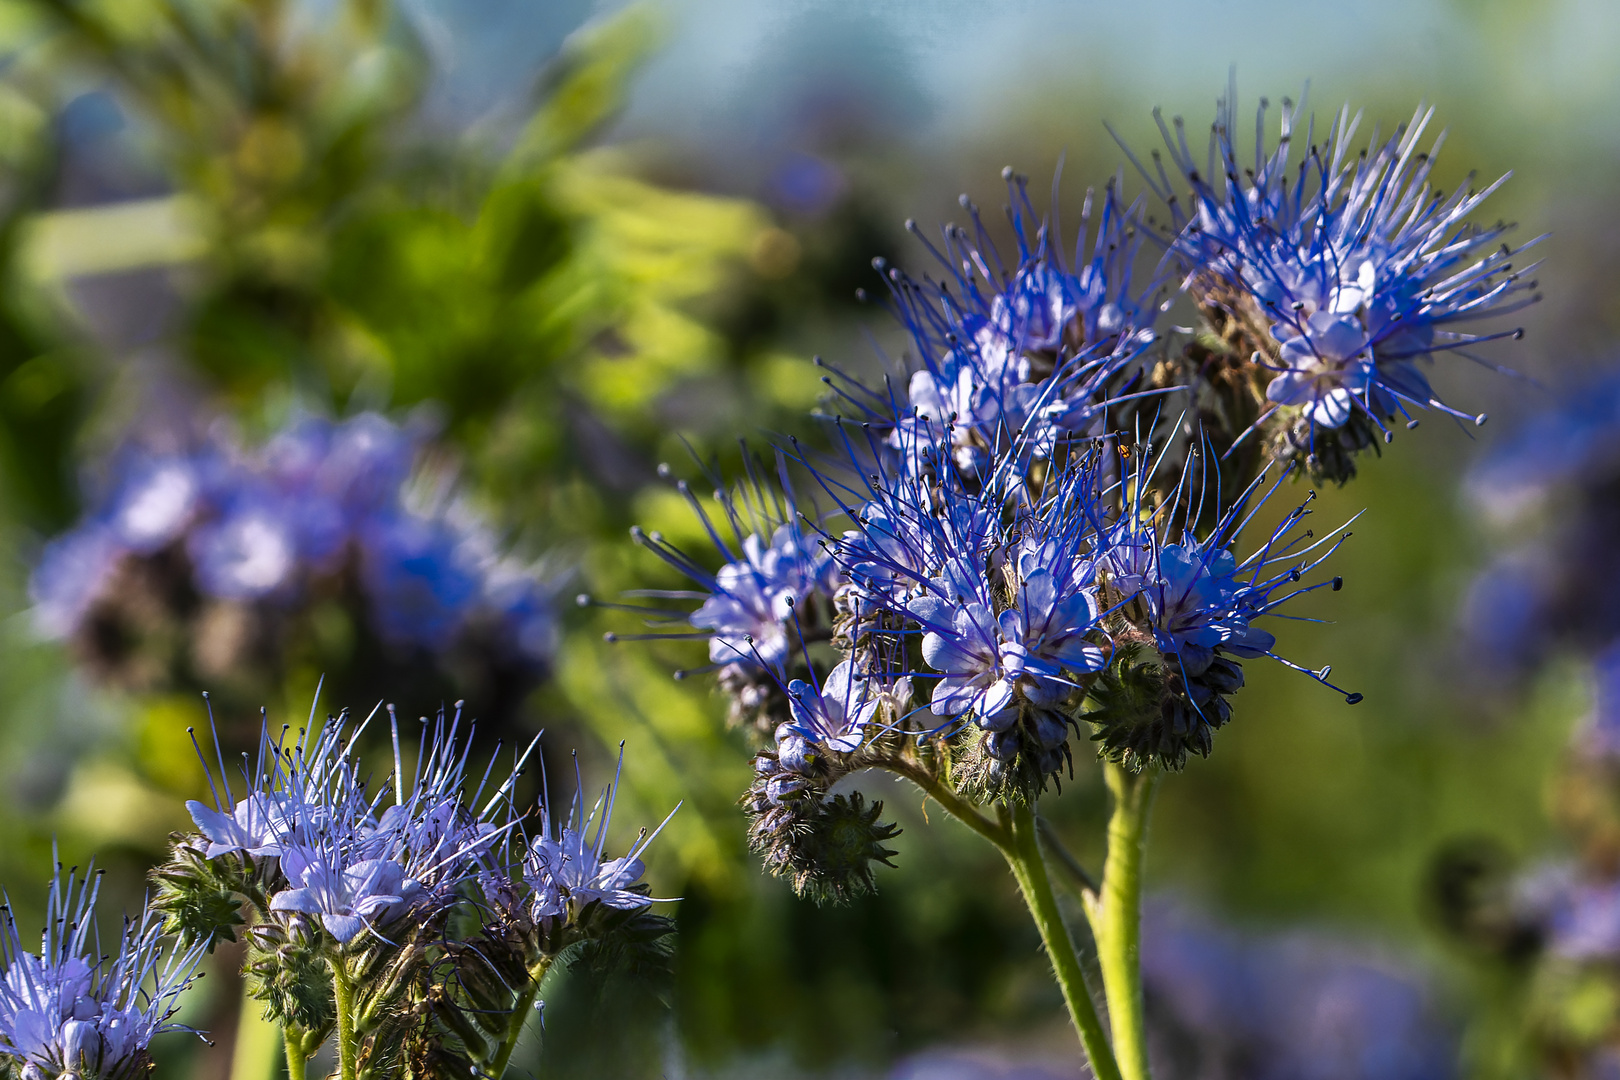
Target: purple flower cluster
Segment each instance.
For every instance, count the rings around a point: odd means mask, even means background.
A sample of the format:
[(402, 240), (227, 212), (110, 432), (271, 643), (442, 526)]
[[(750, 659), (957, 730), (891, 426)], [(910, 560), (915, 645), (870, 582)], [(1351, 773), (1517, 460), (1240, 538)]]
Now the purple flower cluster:
[[(730, 491), (717, 481), (713, 495), (719, 514), (713, 517), (684, 480), (675, 484), (701, 522), (723, 565), (711, 574), (705, 564), (658, 534), (632, 529), (632, 536), (697, 585), (700, 590), (644, 591), (636, 595), (664, 600), (701, 601), (695, 611), (649, 608), (656, 631), (649, 637), (699, 637), (707, 641), (710, 666), (736, 700), (738, 719), (752, 719), (772, 692), (782, 689), (799, 638), (825, 630), (832, 620), (831, 601), (842, 579), (814, 526), (802, 520), (782, 459), (778, 461), (781, 494), (771, 491), (759, 468), (751, 461), (747, 482)], [(671, 631), (672, 624), (694, 628)], [(610, 641), (626, 637), (612, 633)]]
[[(1239, 562), (1233, 551), (1243, 524), (1278, 490), (1274, 482), (1256, 504), (1239, 499), (1200, 537), (1185, 482), (1150, 511), (1156, 463), (1145, 448), (1123, 457), (1107, 442), (1044, 472), (1038, 491), (1022, 477), (974, 490), (916, 482), (903, 474), (886, 484), (874, 473), (862, 492), (868, 501), (844, 507), (854, 524), (830, 550), (849, 581), (852, 640), (919, 637), (923, 674), (936, 675), (929, 704), (934, 730), (954, 730), (970, 722), (984, 732), (981, 750), (1002, 766), (1025, 754), (1036, 756), (1043, 776), (1067, 760), (1067, 733), (1085, 696), (1107, 691), (1109, 663), (1148, 660), (1162, 684), (1145, 714), (1128, 716), (1119, 708), (1088, 713), (1106, 752), (1134, 761), (1179, 765), (1187, 750), (1208, 753), (1208, 731), (1223, 724), (1230, 712), (1224, 697), (1243, 685), (1238, 659), (1274, 655), (1275, 637), (1252, 622), (1301, 594), (1339, 581), (1298, 584), (1333, 552), (1342, 538), (1312, 539), (1296, 527), (1309, 510), (1290, 512), (1256, 550)], [(1326, 682), (1327, 671), (1305, 673)]]
[(59, 867), (51, 882), (43, 940), (38, 954), (24, 950), (7, 897), (0, 945), (0, 1054), (23, 1080), (44, 1080), (61, 1076), (116, 1080), (136, 1080), (150, 1071), (149, 1047), (155, 1036), (169, 1031), (194, 1029), (172, 1022), (181, 995), (197, 975), (197, 967), (207, 948), (206, 942), (184, 949), (164, 945), (160, 920), (147, 911), (137, 920), (127, 920), (112, 954), (103, 954), (94, 915), (101, 877), (93, 871), (81, 879), (71, 872), (64, 878)]
[(261, 448), (250, 452), (220, 433), (190, 452), (151, 453), (131, 447), (115, 462), (113, 482), (78, 527), (49, 543), (30, 584), (36, 624), (49, 638), (92, 638), (102, 610), (129, 602), (129, 577), (140, 569), (180, 576), (161, 591), (282, 614), (351, 585), (363, 596), (368, 623), (380, 638), (396, 647), (442, 653), (459, 642), (488, 637), (520, 664), (543, 670), (555, 649), (556, 617), (551, 591), (529, 568), (504, 555), (490, 529), (446, 486), (410, 481), (423, 438), (372, 412), (338, 422), (306, 415), (296, 417)]
[[(418, 920), (432, 918), (457, 902), (461, 884), (485, 870), (509, 825), (494, 825), (490, 816), (509, 811), (515, 771), (479, 812), (465, 803), (482, 792), (466, 792), (465, 771), (473, 730), (463, 731), (459, 710), (448, 722), (443, 715), (424, 729), (417, 767), (410, 778), (396, 757), (392, 791), (369, 794), (352, 750), (368, 724), (349, 725), (345, 716), (304, 731), (291, 746), (271, 743), (268, 731), (262, 737), (259, 765), (241, 799), (236, 799), (221, 762), (215, 808), (194, 800), (187, 804), (211, 859), (235, 853), (276, 861), (269, 910), (316, 917), (335, 941), (343, 945), (411, 914)], [(398, 748), (397, 722), (390, 713)]]
[(607, 857), (605, 846), (622, 772), (622, 747), (620, 765), (612, 783), (589, 810), (585, 808), (582, 782), (576, 783), (575, 795), (565, 817), (554, 816), (549, 806), (542, 806), (539, 834), (527, 839), (527, 848), (508, 884), (495, 891), (500, 895), (525, 895), (529, 917), (542, 925), (573, 922), (592, 904), (623, 912), (638, 911), (657, 901), (640, 881), (646, 867), (640, 857), (673, 816), (674, 810), (654, 831), (643, 830), (624, 857)]
[[(736, 494), (716, 491), (717, 516), (681, 485), (720, 554), (719, 571), (654, 534), (632, 533), (700, 588), (639, 595), (699, 603), (698, 611), (646, 608), (660, 637), (704, 637), (733, 711), (758, 738), (754, 782), (743, 799), (754, 849), (798, 890), (838, 901), (865, 890), (893, 832), (859, 801), (832, 793), (844, 775), (877, 766), (973, 803), (1033, 803), (1074, 761), (1070, 735), (1083, 734), (1127, 774), (1183, 767), (1190, 755), (1207, 755), (1244, 681), (1243, 660), (1266, 656), (1358, 702), (1317, 670), (1285, 660), (1263, 618), (1340, 578), (1309, 581), (1348, 534), (1316, 535), (1302, 524), (1315, 493), (1281, 516), (1268, 509), (1284, 481), (1300, 473), (1342, 482), (1354, 475), (1354, 456), (1415, 408), (1441, 408), (1419, 364), (1508, 334), (1468, 332), (1470, 319), (1506, 314), (1531, 299), (1496, 230), (1467, 223), (1489, 192), (1435, 193), (1419, 142), (1429, 114), (1359, 155), (1350, 147), (1358, 124), (1344, 112), (1295, 169), (1289, 155), (1299, 112), (1288, 107), (1281, 146), (1243, 178), (1230, 134), (1231, 100), (1221, 103), (1207, 171), (1197, 168), (1183, 138), (1165, 130), (1175, 164), (1194, 197), (1187, 211), (1162, 165), (1143, 176), (1172, 212), (1166, 225), (1119, 196), (1119, 180), (1088, 196), (1072, 246), (1053, 208), (1038, 213), (1021, 178), (1006, 170), (1012, 248), (1005, 258), (970, 198), (961, 199), (968, 225), (946, 224), (936, 244), (907, 222), (931, 259), (931, 274), (914, 275), (875, 259), (907, 348), (886, 379), (870, 385), (828, 364), (831, 451), (783, 446), (771, 485), (756, 467)], [(1201, 325), (1161, 328), (1164, 282), (1178, 272)], [(1165, 255), (1149, 267), (1143, 240), (1156, 235)], [(1253, 521), (1262, 541), (1239, 545)]]
[(340, 947), (370, 934), (385, 941), (395, 925), (418, 926), (436, 919), (465, 900), (472, 885), (495, 911), (518, 912), (549, 929), (574, 924), (591, 903), (630, 912), (657, 902), (639, 882), (645, 868), (640, 856), (663, 828), (643, 833), (624, 857), (608, 858), (605, 847), (618, 778), (587, 813), (578, 790), (565, 818), (557, 818), (543, 802), (538, 835), (526, 834), (513, 791), (539, 741), (536, 736), (491, 791), (494, 760), (475, 786), (468, 783), (467, 765), (477, 726), (463, 724), (460, 712), (425, 723), (414, 770), (408, 774), (400, 757), (398, 720), (389, 710), (395, 754), (391, 788), (369, 793), (354, 749), (369, 721), (351, 725), (344, 716), (302, 733), (294, 745), (271, 744), (267, 732), (247, 791), (239, 801), (222, 776), (215, 788), (218, 806), (188, 802), (207, 859), (238, 853), (267, 861), (269, 911), (316, 918)]
[(1298, 414), (1296, 437), (1311, 455), (1323, 433), (1360, 423), (1386, 438), (1397, 419), (1415, 425), (1410, 410), (1433, 408), (1464, 418), (1437, 399), (1420, 364), (1442, 351), (1479, 359), (1470, 349), (1483, 342), (1521, 334), (1517, 329), (1478, 334), (1466, 328), (1481, 318), (1507, 315), (1534, 301), (1534, 282), (1522, 277), (1535, 266), (1514, 266), (1530, 243), (1514, 251), (1500, 243), (1507, 226), (1475, 227), (1469, 220), (1503, 180), (1478, 191), (1461, 188), (1446, 196), (1429, 179), (1444, 135), (1425, 153), (1419, 144), (1434, 112), (1422, 108), (1385, 141), (1375, 132), (1367, 148), (1358, 152), (1353, 142), (1362, 117), (1343, 108), (1320, 139), (1312, 122), (1301, 132), (1305, 109), (1284, 99), (1278, 143), (1269, 151), (1263, 138), (1268, 103), (1261, 102), (1252, 166), (1241, 165), (1235, 143), (1236, 85), (1218, 107), (1206, 161), (1194, 157), (1180, 119), (1162, 129), (1172, 162), (1191, 190), (1191, 205), (1184, 209), (1161, 169), (1142, 170), (1145, 180), (1172, 210), (1171, 248), (1201, 303), (1263, 330), (1253, 361), (1270, 372), (1264, 394), (1272, 407)]
[(1029, 198), (1025, 178), (1005, 170), (1017, 258), (1004, 262), (969, 199), (961, 199), (973, 227), (945, 226), (940, 245), (926, 244), (943, 276), (915, 278), (879, 260), (896, 313), (908, 333), (912, 356), (905, 397), (871, 390), (840, 374), (840, 394), (868, 421), (887, 428), (900, 467), (927, 471), (950, 466), (966, 477), (985, 473), (1012, 447), (1022, 459), (1049, 457), (1060, 445), (1096, 431), (1108, 406), (1136, 397), (1129, 390), (1141, 381), (1137, 361), (1156, 338), (1155, 276), (1144, 284), (1133, 279), (1141, 245), (1136, 229), (1136, 208), (1121, 206), (1114, 184), (1087, 195), (1072, 250), (1067, 249), (1057, 222), (1043, 220)]

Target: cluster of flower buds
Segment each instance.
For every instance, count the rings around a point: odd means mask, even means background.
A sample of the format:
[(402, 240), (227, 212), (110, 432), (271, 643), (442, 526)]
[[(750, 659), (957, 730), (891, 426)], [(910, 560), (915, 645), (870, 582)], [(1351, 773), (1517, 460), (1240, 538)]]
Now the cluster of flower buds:
[[(902, 372), (873, 388), (829, 365), (831, 454), (792, 443), (733, 492), (714, 482), (718, 516), (679, 482), (718, 550), (722, 567), (655, 534), (632, 534), (700, 588), (640, 594), (701, 605), (642, 607), (654, 637), (704, 637), (733, 711), (763, 744), (744, 803), (764, 862), (802, 891), (839, 899), (866, 887), (894, 829), (835, 785), (859, 768), (885, 768), (969, 803), (1029, 803), (1074, 769), (1077, 733), (1126, 770), (1181, 769), (1190, 755), (1209, 755), (1251, 658), (1270, 657), (1344, 695), (1328, 674), (1283, 660), (1262, 620), (1301, 594), (1343, 583), (1318, 571), (1348, 533), (1306, 528), (1313, 493), (1291, 510), (1272, 507), (1285, 480), (1306, 474), (1343, 481), (1353, 474), (1352, 454), (1414, 407), (1450, 410), (1430, 394), (1419, 361), (1508, 334), (1465, 334), (1452, 325), (1529, 301), (1505, 254), (1484, 252), (1502, 233), (1465, 224), (1486, 193), (1443, 196), (1427, 187), (1431, 159), (1415, 149), (1429, 114), (1358, 156), (1348, 149), (1356, 124), (1345, 112), (1292, 178), (1289, 154), (1299, 110), (1286, 111), (1281, 145), (1241, 178), (1223, 101), (1210, 148), (1230, 179), (1215, 187), (1193, 165), (1183, 137), (1165, 132), (1198, 209), (1188, 216), (1161, 168), (1148, 183), (1171, 209), (1168, 227), (1118, 198), (1119, 181), (1089, 197), (1073, 248), (1032, 207), (1023, 178), (1006, 173), (1017, 258), (1004, 259), (967, 198), (971, 229), (948, 224), (931, 252), (943, 272), (921, 279), (879, 264), (911, 346)], [(1163, 280), (1174, 272), (1204, 320), (1202, 328), (1163, 330)], [(1157, 272), (1132, 280), (1148, 239), (1163, 244)]]
[(605, 849), (617, 780), (589, 810), (578, 793), (560, 817), (544, 802), (536, 820), (518, 810), (515, 791), (539, 740), (530, 743), (501, 776), (494, 756), (481, 776), (467, 773), (475, 727), (464, 723), (457, 713), (424, 721), (414, 769), (401, 756), (398, 722), (389, 709), (394, 770), (380, 791), (369, 791), (356, 749), (368, 726), (340, 715), (296, 733), (263, 731), (256, 765), (240, 769), (246, 791), (232, 789), (222, 755), (209, 772), (216, 804), (188, 803), (199, 832), (175, 837), (171, 859), (152, 873), (158, 892), (151, 907), (182, 942), (204, 946), (245, 936), (248, 989), (286, 1034), (290, 1063), (308, 1058), (335, 1032), (342, 1076), (499, 1077), (506, 1067), (547, 972), (560, 955), (576, 946), (622, 945), (647, 964), (663, 961), (668, 922), (653, 914), (640, 856), (657, 833), (643, 833), (626, 855), (610, 859)]
[(27, 952), (21, 942), (8, 895), (4, 907), (4, 927), (0, 929), (0, 1057), (6, 1075), (26, 1080), (139, 1080), (151, 1071), (150, 1044), (159, 1033), (195, 1030), (173, 1021), (182, 994), (199, 975), (198, 966), (208, 943), (167, 945), (161, 917), (149, 909), (136, 920), (126, 919), (113, 953), (105, 954), (94, 914), (102, 876), (93, 869), (82, 877), (70, 870), (64, 875), (60, 864), (49, 886), (46, 921), (39, 953)]
[(299, 415), (252, 453), (219, 430), (198, 447), (161, 453), (129, 447), (114, 461), (113, 480), (80, 524), (48, 545), (31, 583), (35, 622), (46, 636), (70, 641), (88, 667), (108, 681), (140, 689), (241, 681), (245, 672), (276, 673), (302, 619), (337, 604), (361, 633), (395, 655), (462, 661), (474, 656), (479, 667), (521, 673), (528, 685), (548, 667), (555, 646), (556, 616), (551, 589), (529, 568), (502, 553), (492, 532), (446, 483), (424, 470), (412, 479), (425, 434), (369, 412), (340, 422)]

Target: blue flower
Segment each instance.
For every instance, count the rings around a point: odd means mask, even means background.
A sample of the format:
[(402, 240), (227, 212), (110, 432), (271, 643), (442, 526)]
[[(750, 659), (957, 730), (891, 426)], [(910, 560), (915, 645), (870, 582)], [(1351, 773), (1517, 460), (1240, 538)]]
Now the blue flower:
[(1048, 219), (1035, 211), (1023, 179), (1006, 170), (1017, 257), (1006, 262), (990, 240), (974, 206), (963, 196), (975, 228), (944, 227), (941, 247), (927, 244), (944, 276), (917, 279), (878, 260), (889, 286), (893, 308), (910, 336), (913, 366), (902, 401), (838, 373), (839, 392), (864, 420), (884, 427), (901, 470), (928, 471), (951, 465), (964, 477), (980, 476), (1010, 447), (1023, 459), (1042, 459), (1072, 437), (1088, 434), (1109, 407), (1144, 393), (1127, 374), (1154, 337), (1156, 277), (1142, 286), (1131, 277), (1141, 243), (1135, 228), (1136, 208), (1121, 207), (1111, 184), (1098, 201), (1089, 192), (1072, 253), (1065, 250), (1055, 212)]
[[(1226, 308), (1238, 320), (1258, 319), (1278, 347), (1254, 360), (1274, 372), (1265, 395), (1274, 405), (1298, 407), (1310, 446), (1318, 429), (1340, 429), (1358, 416), (1387, 435), (1391, 420), (1411, 420), (1410, 407), (1465, 415), (1437, 400), (1419, 363), (1447, 350), (1477, 360), (1469, 349), (1485, 341), (1520, 335), (1518, 330), (1475, 334), (1464, 327), (1479, 319), (1510, 314), (1536, 299), (1516, 260), (1536, 240), (1513, 251), (1500, 243), (1507, 226), (1479, 228), (1468, 221), (1503, 180), (1476, 191), (1463, 187), (1445, 197), (1429, 180), (1443, 135), (1426, 154), (1418, 146), (1434, 111), (1421, 109), (1391, 137), (1358, 153), (1352, 144), (1361, 117), (1342, 109), (1325, 135), (1293, 161), (1302, 108), (1284, 100), (1278, 144), (1270, 152), (1259, 135), (1251, 168), (1240, 166), (1233, 134), (1236, 118), (1235, 85), (1218, 105), (1207, 169), (1192, 155), (1179, 117), (1173, 134), (1160, 123), (1172, 161), (1191, 190), (1191, 209), (1185, 210), (1160, 171), (1141, 170), (1146, 182), (1172, 209), (1171, 249), (1184, 261), (1189, 287), (1201, 303)], [(1256, 133), (1263, 132), (1268, 103), (1261, 101)]]
[(192, 451), (152, 454), (127, 449), (116, 464), (113, 489), (74, 530), (50, 543), (30, 583), (36, 623), (48, 637), (77, 635), (98, 603), (116, 603), (111, 587), (117, 570), (131, 560), (158, 559), (177, 546), (185, 552), (181, 570), (204, 597), (289, 608), (328, 588), (352, 566), (357, 567), (370, 623), (379, 637), (394, 645), (440, 653), (469, 641), (529, 669), (544, 669), (555, 649), (557, 634), (553, 590), (535, 570), (503, 554), (492, 530), (441, 482), (435, 506), (419, 506), (408, 484), (423, 434), (368, 412), (341, 422), (299, 415), (256, 453), (248, 453), (217, 431), (212, 442)]
[(254, 791), (238, 802), (230, 812), (210, 808), (198, 800), (188, 800), (186, 806), (199, 830), (209, 842), (204, 855), (211, 859), (227, 853), (239, 851), (256, 856), (281, 855), (283, 842), (293, 826), (293, 812), (285, 793)]
[(783, 494), (769, 492), (751, 461), (747, 482), (731, 493), (716, 485), (715, 498), (725, 518), (724, 527), (718, 527), (684, 480), (675, 485), (698, 516), (724, 565), (711, 574), (702, 563), (658, 535), (633, 528), (631, 536), (701, 587), (699, 592), (661, 592), (645, 594), (668, 599), (702, 599), (698, 609), (686, 614), (647, 608), (651, 614), (666, 616), (660, 627), (679, 620), (696, 629), (696, 635), (678, 632), (648, 635), (652, 637), (706, 637), (710, 662), (727, 683), (759, 683), (784, 670), (793, 648), (792, 622), (814, 618), (817, 600), (829, 602), (841, 584), (838, 569), (813, 530), (805, 528), (790, 485), (786, 483), (785, 462), (778, 460)]
[(873, 681), (855, 672), (853, 659), (845, 659), (833, 668), (819, 687), (802, 680), (793, 680), (787, 687), (792, 721), (776, 734), (779, 753), (788, 736), (796, 737), (809, 745), (836, 752), (849, 753), (859, 748), (884, 701), (882, 693), (874, 688)]
[(403, 867), (390, 859), (376, 858), (347, 863), (336, 849), (318, 850), (289, 847), (282, 852), (281, 865), (290, 887), (271, 896), (271, 910), (318, 915), (326, 929), (342, 945), (350, 942), (363, 931), (407, 910), (407, 901), (422, 891), (419, 883), (407, 876)]
[(197, 967), (210, 942), (200, 942), (188, 950), (165, 949), (160, 920), (148, 913), (126, 922), (114, 952), (102, 956), (94, 915), (101, 876), (93, 872), (81, 881), (71, 873), (64, 880), (59, 869), (51, 882), (44, 939), (38, 955), (23, 949), (7, 898), (4, 927), (0, 934), (0, 1055), (10, 1059), (25, 1080), (45, 1080), (50, 1077), (123, 1078), (144, 1075), (149, 1067), (148, 1047), (155, 1036), (169, 1031), (194, 1029), (170, 1022), (179, 1007), (178, 999), (197, 975)]
[(377, 931), (408, 916), (423, 920), (435, 917), (459, 901), (460, 884), (490, 871), (504, 838), (517, 827), (510, 792), (539, 739), (535, 738), (492, 793), (485, 792), (494, 764), (474, 791), (467, 791), (466, 770), (476, 726), (464, 725), (459, 711), (448, 718), (442, 714), (424, 727), (415, 773), (408, 773), (399, 754), (398, 720), (389, 709), (395, 755), (392, 790), (381, 797), (368, 794), (354, 746), (366, 724), (350, 725), (344, 715), (305, 732), (291, 746), (272, 741), (268, 731), (261, 733), (261, 751), (254, 772), (245, 776), (251, 790), (226, 813), (234, 797), (220, 760), (220, 778), (209, 777), (221, 809), (193, 801), (187, 805), (208, 843), (204, 854), (210, 859), (236, 852), (279, 859), (270, 879), (271, 910), (317, 916), (335, 940), (347, 945), (369, 927)]
[[(646, 869), (641, 857), (675, 813), (649, 833), (644, 828), (626, 855), (615, 858), (606, 856), (606, 842), (622, 771), (622, 748), (616, 777), (588, 812), (584, 807), (582, 783), (577, 785), (566, 816), (557, 817), (549, 806), (542, 805), (540, 835), (530, 838), (515, 875), (527, 896), (526, 906), (530, 918), (543, 925), (577, 920), (593, 904), (620, 911), (638, 910), (659, 901), (639, 882)], [(498, 891), (517, 895), (513, 881)]]

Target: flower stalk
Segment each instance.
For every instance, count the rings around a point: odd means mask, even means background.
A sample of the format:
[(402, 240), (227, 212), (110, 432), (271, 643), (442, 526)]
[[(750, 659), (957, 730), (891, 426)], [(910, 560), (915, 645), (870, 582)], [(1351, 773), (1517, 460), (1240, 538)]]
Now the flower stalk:
[(1017, 881), (1029, 912), (1039, 931), (1071, 1018), (1097, 1080), (1121, 1080), (1125, 1078), (1089, 993), (1074, 945), (1056, 900), (1038, 838), (1038, 828), (1032, 811), (1026, 806), (1014, 806), (1007, 815), (1013, 844), (1003, 852)]
[(306, 1080), (307, 1064), (313, 1050), (307, 1045), (309, 1039), (303, 1032), (291, 1026), (282, 1029), (288, 1080)]
[(358, 1065), (359, 1047), (355, 1021), (356, 999), (355, 987), (341, 957), (334, 957), (330, 960), (333, 982), (339, 1061), (339, 1080), (358, 1080)]
[(1114, 802), (1108, 828), (1108, 846), (1099, 901), (1093, 913), (1093, 926), (1110, 1016), (1114, 1047), (1124, 1080), (1149, 1080), (1140, 956), (1142, 865), (1148, 820), (1159, 774), (1155, 769), (1132, 773), (1118, 764), (1105, 764), (1105, 777)]
[(529, 985), (518, 999), (508, 1019), (507, 1029), (497, 1053), (490, 1063), (488, 1075), (498, 1080), (504, 1075), (539, 993), (543, 981), (552, 961), (551, 957), (544, 957), (529, 969)]

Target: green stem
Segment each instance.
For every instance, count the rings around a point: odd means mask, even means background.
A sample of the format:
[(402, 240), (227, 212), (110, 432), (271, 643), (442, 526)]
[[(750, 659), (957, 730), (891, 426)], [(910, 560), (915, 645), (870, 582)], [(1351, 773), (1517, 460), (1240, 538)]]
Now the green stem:
[(1077, 954), (1054, 895), (1039, 843), (1034, 815), (1028, 807), (1019, 806), (1013, 809), (1010, 820), (1012, 845), (1003, 851), (1023, 893), (1026, 904), (1041, 936), (1074, 1025), (1097, 1080), (1122, 1080), (1122, 1074), (1087, 988)]
[(1140, 924), (1142, 881), (1142, 862), (1147, 825), (1158, 775), (1153, 771), (1132, 774), (1117, 764), (1105, 764), (1105, 778), (1115, 801), (1108, 828), (1108, 844), (1099, 906), (1092, 917), (1105, 993), (1108, 1002), (1114, 1046), (1124, 1080), (1149, 1080), (1140, 957)]
[(543, 958), (529, 969), (529, 986), (519, 998), (509, 1018), (508, 1029), (498, 1052), (486, 1074), (494, 1080), (499, 1080), (503, 1075), (514, 1052), (547, 971), (551, 963), (551, 958)]
[(288, 1080), (305, 1080), (309, 1054), (306, 1048), (307, 1035), (296, 1029), (290, 1028), (284, 1031), (284, 1046)]
[(1065, 846), (1048, 819), (1037, 814), (1037, 825), (1043, 848), (1056, 862), (1080, 898), (1089, 906), (1095, 903), (1100, 892), (1100, 886), (1074, 855)]
[(273, 1080), (275, 1071), (276, 1045), (280, 1035), (277, 1025), (265, 1016), (262, 1005), (249, 993), (249, 983), (244, 978), (232, 1053), (231, 1080)]
[(341, 958), (333, 957), (330, 962), (333, 978), (339, 1057), (339, 1080), (357, 1080), (358, 1070), (358, 1046), (355, 1029), (355, 989)]
[(909, 759), (902, 758), (884, 763), (884, 767), (912, 781), (949, 813), (988, 840), (1006, 855), (1011, 851), (1012, 839), (1003, 827), (987, 819), (969, 803), (958, 795), (920, 764)]

